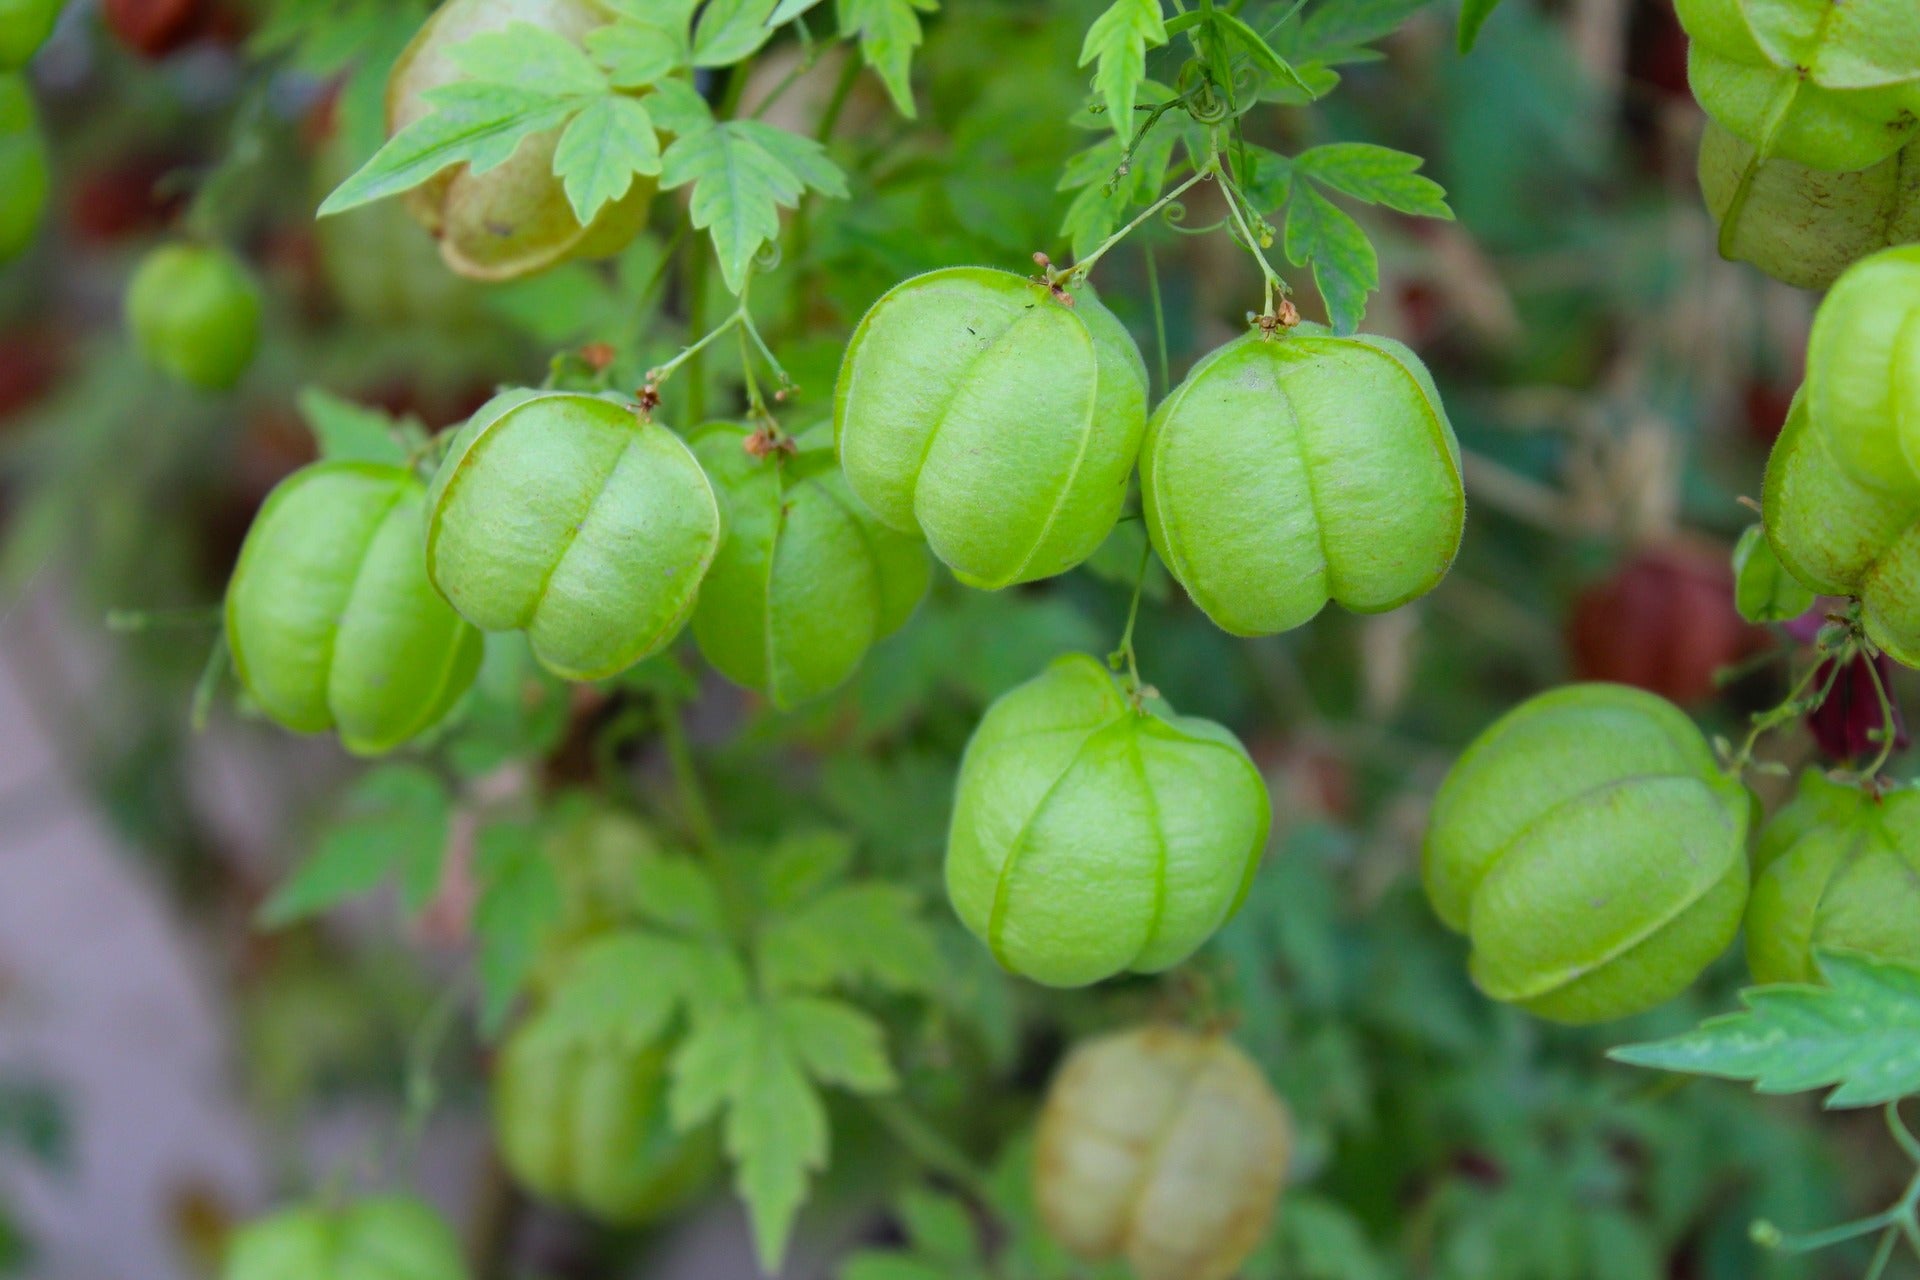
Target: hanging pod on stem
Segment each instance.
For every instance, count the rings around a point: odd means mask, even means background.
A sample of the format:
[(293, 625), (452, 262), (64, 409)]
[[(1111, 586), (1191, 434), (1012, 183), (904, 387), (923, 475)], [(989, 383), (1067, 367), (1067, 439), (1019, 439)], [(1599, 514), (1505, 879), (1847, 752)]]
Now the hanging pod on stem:
[(317, 1205), (287, 1210), (245, 1225), (233, 1235), (226, 1252), (220, 1280), (425, 1280), (468, 1280), (470, 1274), (456, 1233), (432, 1208), (412, 1196), (388, 1195), (352, 1201), (339, 1207)]

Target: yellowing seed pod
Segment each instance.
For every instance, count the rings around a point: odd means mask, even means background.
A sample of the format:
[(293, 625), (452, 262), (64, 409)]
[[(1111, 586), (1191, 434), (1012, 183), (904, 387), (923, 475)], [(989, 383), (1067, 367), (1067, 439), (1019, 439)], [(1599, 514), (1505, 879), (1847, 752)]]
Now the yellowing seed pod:
[(1048, 1231), (1076, 1255), (1093, 1262), (1123, 1257), (1141, 1280), (1226, 1280), (1267, 1233), (1287, 1173), (1292, 1131), (1287, 1111), (1253, 1061), (1224, 1038), (1165, 1027), (1145, 1027), (1104, 1037), (1075, 1048), (1052, 1082), (1040, 1120), (1034, 1170), (1036, 1203)]

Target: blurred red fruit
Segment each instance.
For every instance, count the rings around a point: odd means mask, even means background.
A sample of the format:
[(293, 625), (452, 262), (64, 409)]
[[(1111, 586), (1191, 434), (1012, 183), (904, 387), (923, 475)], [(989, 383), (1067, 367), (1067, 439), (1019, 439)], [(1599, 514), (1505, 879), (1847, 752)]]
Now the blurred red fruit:
[(158, 230), (170, 224), (183, 201), (179, 193), (162, 194), (158, 188), (162, 179), (177, 167), (176, 162), (155, 156), (126, 159), (82, 176), (75, 183), (68, 205), (68, 225), (79, 240), (92, 244), (106, 244)]
[(103, 12), (106, 23), (115, 36), (134, 51), (151, 58), (161, 57), (179, 48), (200, 34), (208, 12), (204, 0), (104, 0)]
[(1739, 617), (1733, 602), (1734, 581), (1729, 556), (1711, 547), (1679, 542), (1643, 549), (1606, 579), (1586, 589), (1577, 599), (1570, 618), (1569, 641), (1576, 670), (1580, 678), (1630, 684), (1684, 704), (1705, 701), (1717, 693), (1715, 673), (1751, 653), (1759, 634)]
[[(1888, 691), (1887, 706), (1890, 710), (1896, 750), (1905, 750), (1912, 743), (1899, 705), (1890, 697), (1894, 662), (1883, 654), (1874, 660), (1880, 682), (1876, 689), (1875, 670), (1862, 655), (1852, 658), (1840, 674), (1826, 702), (1808, 717), (1808, 725), (1822, 751), (1838, 762), (1860, 761), (1878, 755), (1884, 743), (1881, 731), (1888, 721), (1881, 702), (1881, 690)], [(1832, 675), (1832, 663), (1822, 665), (1816, 688)]]

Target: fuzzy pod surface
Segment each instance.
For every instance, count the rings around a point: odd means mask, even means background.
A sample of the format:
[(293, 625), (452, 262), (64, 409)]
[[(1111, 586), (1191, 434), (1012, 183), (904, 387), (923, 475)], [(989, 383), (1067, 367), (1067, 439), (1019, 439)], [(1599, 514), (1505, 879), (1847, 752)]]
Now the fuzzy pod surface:
[(1697, 172), (1703, 195), (1719, 230), (1718, 245), (1723, 257), (1750, 263), (1776, 279), (1804, 289), (1827, 289), (1852, 263), (1890, 246), (1920, 239), (1920, 144), (1910, 143), (1880, 163), (1858, 171), (1833, 172), (1811, 168), (1778, 158), (1759, 164), (1754, 148), (1710, 120), (1702, 135)]
[(1862, 484), (1839, 459), (1828, 434), (1811, 421), (1804, 394), (1796, 400), (1769, 460), (1762, 501), (1768, 538), (1781, 563), (1801, 583), (1821, 594), (1859, 597), (1862, 622), (1870, 638), (1896, 660), (1908, 666), (1920, 666), (1920, 488), (1905, 492)]
[(1034, 1170), (1035, 1202), (1051, 1235), (1089, 1262), (1123, 1258), (1141, 1280), (1227, 1280), (1267, 1234), (1286, 1177), (1292, 1140), (1291, 1117), (1256, 1064), (1226, 1038), (1151, 1025), (1101, 1037), (1073, 1049), (1049, 1087), (1038, 1128)]
[(1730, 132), (1768, 155), (1816, 169), (1843, 171), (1865, 169), (1890, 157), (1914, 135), (1920, 104), (1920, 20), (1907, 0), (1859, 0), (1845, 4), (1814, 0), (1677, 0), (1676, 11), (1690, 39), (1688, 69), (1690, 86), (1705, 111)]
[(50, 36), (66, 0), (0, 0), (0, 72), (16, 71), (24, 67)]
[(576, 393), (508, 392), (483, 406), (457, 434), (430, 487), (426, 533), (426, 567), (435, 585), (460, 614), (486, 631), (525, 630), (538, 661), (563, 678), (588, 681), (616, 674), (669, 644), (687, 620), (720, 541), (720, 513), (709, 479), (680, 436), (616, 400)]
[(397, 1195), (357, 1200), (335, 1210), (316, 1206), (288, 1210), (246, 1225), (232, 1236), (221, 1273), (222, 1280), (468, 1280), (469, 1274), (458, 1237), (447, 1223), (424, 1202), (410, 1196)]
[(717, 1170), (717, 1152), (710, 1127), (689, 1136), (676, 1133), (666, 1112), (667, 1049), (657, 1045), (637, 1050), (604, 1045), (556, 1047), (526, 1034), (524, 1029), (508, 1039), (496, 1063), (491, 1103), (494, 1130), (504, 1164), (518, 1183), (544, 1200), (581, 1210), (606, 1223), (625, 1226), (639, 1225), (667, 1214), (698, 1192)]
[(164, 246), (147, 255), (134, 275), (126, 299), (127, 322), (139, 348), (148, 361), (185, 384), (211, 391), (231, 389), (252, 362), (259, 339), (261, 303), (252, 275), (232, 254), (221, 248), (183, 243)]
[(1147, 389), (1146, 369), (1135, 342), (1088, 288), (1068, 306), (1043, 285), (1002, 270), (956, 266), (910, 278), (880, 297), (857, 326), (842, 362), (835, 393), (835, 439), (849, 486), (883, 523), (901, 532), (920, 534), (963, 583), (989, 590), (1060, 574), (1096, 551), (1118, 519), (1145, 426)]
[(735, 423), (714, 423), (694, 431), (690, 444), (717, 490), (723, 517), (724, 539), (703, 584), (691, 627), (704, 658), (731, 681), (764, 694), (783, 711), (838, 688), (859, 668), (871, 646), (903, 626), (928, 590), (932, 570), (924, 543), (881, 523), (849, 489), (833, 453), (831, 428), (824, 424), (795, 438), (795, 451), (750, 452), (753, 429)]
[(1436, 795), (1423, 857), (1423, 879), (1441, 921), (1471, 941), (1471, 975), (1485, 994), (1557, 1021), (1585, 1024), (1649, 1010), (1680, 992), (1730, 945), (1749, 892), (1747, 846), (1754, 802), (1744, 786), (1721, 771), (1706, 740), (1684, 713), (1655, 695), (1618, 685), (1590, 684), (1563, 687), (1532, 699), (1493, 724), (1462, 756)]
[(1839, 277), (1816, 311), (1808, 342), (1805, 393), (1808, 417), (1826, 437), (1834, 455), (1857, 482), (1876, 489), (1907, 494), (1920, 493), (1920, 243), (1882, 251), (1855, 264)]
[(1803, 615), (1813, 608), (1817, 598), (1815, 593), (1785, 568), (1767, 536), (1764, 525), (1753, 525), (1746, 530), (1736, 547), (1733, 560), (1736, 609), (1745, 621), (1755, 624), (1785, 623)]
[(1002, 696), (990, 707), (966, 748), (959, 775), (945, 867), (948, 894), (964, 925), (987, 944), (1002, 967), (1050, 986), (1083, 986), (1126, 971), (1158, 973), (1186, 959), (1238, 909), (1260, 864), (1272, 818), (1264, 780), (1238, 740), (1217, 723), (1175, 715), (1154, 701), (1137, 710), (1112, 674), (1086, 654), (1059, 657), (1039, 676)]
[[(653, 180), (636, 175), (627, 195), (604, 206), (589, 225), (581, 225), (552, 166), (563, 131), (557, 128), (526, 137), (505, 162), (478, 175), (463, 165), (444, 171), (405, 195), (406, 208), (440, 241), (441, 256), (452, 271), (475, 280), (498, 281), (520, 278), (572, 258), (605, 256), (618, 251), (642, 228), (656, 189)], [(516, 24), (532, 25), (581, 46), (589, 32), (612, 21), (614, 12), (593, 0), (448, 0), (437, 9), (398, 57), (388, 80), (386, 106), (389, 137), (433, 112), (428, 93), (467, 78), (455, 55), (459, 46), (475, 37), (507, 31)]]
[(1457, 444), (1426, 367), (1402, 343), (1367, 335), (1344, 337), (1304, 324), (1280, 337), (1249, 333), (1206, 356), (1162, 404), (1149, 423), (1140, 463), (1145, 520), (1154, 548), (1195, 601), (1217, 625), (1238, 636), (1266, 635), (1289, 630), (1311, 620), (1331, 601), (1360, 613), (1394, 609), (1434, 588), (1452, 564), (1463, 534), (1465, 507)]
[(246, 536), (225, 600), (225, 627), (234, 667), (243, 685), (269, 717), (291, 730), (310, 733), (336, 730), (344, 746), (360, 755), (392, 750), (439, 722), (472, 683), (482, 655), (482, 637), (451, 610), (429, 583), (420, 546), (426, 487), (410, 472), (398, 467), (362, 462), (323, 462), (307, 466), (282, 481), (269, 496)]
[(50, 175), (46, 147), (34, 103), (23, 78), (16, 74), (0, 74), (0, 264), (16, 258), (31, 245), (44, 219), (50, 188)]

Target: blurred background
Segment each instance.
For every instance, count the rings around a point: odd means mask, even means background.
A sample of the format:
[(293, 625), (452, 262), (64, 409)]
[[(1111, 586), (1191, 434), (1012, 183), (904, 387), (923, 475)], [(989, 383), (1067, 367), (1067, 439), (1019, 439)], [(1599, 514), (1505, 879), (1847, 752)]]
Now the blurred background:
[[(1301, 1181), (1262, 1276), (1728, 1280), (1828, 1274), (1751, 1248), (1754, 1217), (1810, 1228), (1893, 1198), (1902, 1179), (1875, 1127), (1701, 1082), (1669, 1095), (1601, 1055), (1732, 1005), (1737, 955), (1686, 1001), (1622, 1029), (1559, 1032), (1489, 1006), (1467, 988), (1460, 946), (1431, 921), (1413, 880), (1427, 799), (1462, 742), (1527, 693), (1577, 676), (1630, 681), (1680, 701), (1718, 733), (1781, 696), (1780, 642), (1734, 615), (1728, 558), (1795, 386), (1813, 297), (1718, 258), (1693, 173), (1700, 127), (1670, 0), (1508, 0), (1470, 58), (1454, 53), (1450, 5), (1424, 6), (1320, 108), (1265, 113), (1278, 150), (1354, 137), (1425, 154), (1459, 221), (1421, 224), (1368, 209), (1384, 277), (1366, 326), (1410, 342), (1433, 368), (1466, 451), (1471, 514), (1461, 563), (1429, 600), (1372, 620), (1332, 613), (1294, 635), (1246, 643), (1218, 634), (1161, 576), (1150, 580), (1139, 645), (1146, 676), (1178, 707), (1234, 725), (1274, 784), (1277, 853), (1245, 913), (1177, 980), (1047, 997), (967, 966), (951, 1010), (913, 1020), (902, 1040), (910, 1080), (940, 1118), (984, 1154), (1020, 1126), (1066, 1038), (1177, 1002), (1230, 1017), (1302, 1119)], [(367, 1153), (399, 1122), (422, 1023), (470, 962), (471, 830), (460, 817), (439, 897), (412, 918), (388, 894), (276, 933), (255, 926), (261, 901), (320, 838), (359, 767), (327, 740), (300, 741), (246, 715), (210, 657), (223, 585), (252, 514), (275, 481), (313, 456), (314, 425), (367, 407), (435, 429), (460, 420), (500, 384), (539, 381), (553, 352), (611, 343), (628, 377), (676, 351), (700, 302), (683, 279), (656, 289), (677, 207), (619, 258), (492, 287), (456, 280), (393, 201), (316, 226), (315, 203), (378, 145), (381, 68), (427, 11), (412, 0), (340, 0), (360, 24), (312, 21), (325, 0), (74, 0), (29, 76), (50, 142), (54, 195), (32, 250), (0, 272), (0, 1272), (49, 1280), (167, 1280), (208, 1275), (232, 1224), (333, 1179), (377, 1179)], [(855, 198), (809, 205), (804, 246), (754, 291), (762, 325), (802, 387), (792, 420), (822, 413), (846, 330), (881, 289), (913, 271), (964, 261), (1019, 268), (1036, 247), (1062, 260), (1060, 167), (1088, 138), (1066, 126), (1086, 87), (1077, 46), (1096, 4), (948, 0), (917, 61), (921, 118), (903, 123), (862, 79), (834, 142)], [(946, 583), (842, 696), (788, 718), (707, 677), (693, 719), (728, 821), (750, 831), (815, 814), (860, 835), (869, 868), (938, 895), (947, 794), (964, 736), (986, 701), (1068, 647), (1106, 652), (1125, 613), (1139, 531), (1081, 574), (1003, 597)], [(488, 1149), (483, 1045), (459, 1028), (443, 1044), (417, 1179), (501, 1276), (751, 1277), (743, 1214), (723, 1192), (651, 1232), (611, 1234), (516, 1193)], [(236, 245), (263, 283), (267, 334), (255, 365), (232, 394), (187, 392), (139, 362), (120, 319), (127, 276), (146, 249), (184, 230)], [(459, 729), (451, 757), (470, 788), (628, 780), (645, 802), (664, 772), (651, 740), (605, 740), (605, 705), (490, 653), (493, 703)], [(1174, 375), (1239, 329), (1258, 279), (1228, 239), (1150, 225)], [(828, 1276), (851, 1246), (890, 1240), (888, 1140), (836, 1113), (835, 1165), (803, 1220), (792, 1276)], [(1153, 352), (1145, 257), (1129, 249), (1102, 264), (1101, 293)], [(778, 108), (810, 120), (838, 78), (829, 56)], [(1778, 747), (1789, 764), (1815, 759), (1821, 743), (1803, 730)], [(708, 404), (738, 403), (719, 360), (706, 370)], [(776, 45), (754, 73), (778, 80), (799, 55)]]

